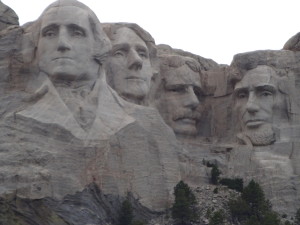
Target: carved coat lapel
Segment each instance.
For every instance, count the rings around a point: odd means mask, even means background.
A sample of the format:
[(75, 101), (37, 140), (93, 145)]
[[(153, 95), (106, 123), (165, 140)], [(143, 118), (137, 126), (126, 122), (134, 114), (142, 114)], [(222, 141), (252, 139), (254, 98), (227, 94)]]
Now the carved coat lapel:
[[(99, 79), (96, 84), (95, 89), (99, 92), (98, 106), (95, 120), (90, 130), (86, 131), (80, 126), (67, 106), (61, 98), (52, 83), (45, 74), (40, 74), (38, 79), (31, 83), (29, 89), (33, 89), (36, 96), (43, 95), (34, 104), (30, 105), (23, 110), (16, 113), (17, 119), (28, 120), (35, 120), (46, 125), (55, 125), (70, 132), (78, 139), (89, 140), (102, 140), (106, 139), (111, 135), (117, 132), (127, 125), (135, 121), (135, 119), (126, 113), (118, 95), (106, 84), (104, 80)], [(41, 92), (47, 92), (44, 94)]]

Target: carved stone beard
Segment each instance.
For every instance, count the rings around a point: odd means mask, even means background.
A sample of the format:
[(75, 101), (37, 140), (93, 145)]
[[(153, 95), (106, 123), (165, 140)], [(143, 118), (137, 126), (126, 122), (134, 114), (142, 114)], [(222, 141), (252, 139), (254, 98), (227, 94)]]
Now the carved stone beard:
[(243, 132), (244, 135), (249, 138), (253, 146), (262, 146), (269, 145), (275, 142), (275, 133), (273, 129), (271, 124), (267, 124), (265, 125), (264, 125), (258, 129), (251, 129), (253, 130), (248, 129), (244, 131)]

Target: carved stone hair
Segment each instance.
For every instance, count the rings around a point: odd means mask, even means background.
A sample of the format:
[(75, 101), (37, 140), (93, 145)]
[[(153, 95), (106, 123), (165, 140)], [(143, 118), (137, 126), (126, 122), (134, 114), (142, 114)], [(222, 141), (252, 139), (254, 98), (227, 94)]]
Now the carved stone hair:
[(183, 66), (186, 65), (193, 71), (198, 73), (201, 74), (201, 67), (199, 63), (195, 59), (188, 57), (177, 55), (161, 55), (160, 57), (159, 55), (160, 62), (160, 66), (161, 72), (164, 72), (166, 70), (170, 70), (170, 68), (175, 69)]
[(248, 71), (254, 69), (259, 66), (267, 66), (273, 69), (278, 77), (278, 78), (286, 76), (285, 70), (280, 68), (277, 68), (277, 62), (276, 57), (273, 56), (271, 51), (253, 51), (255, 52), (251, 52), (243, 53), (235, 55), (229, 69), (229, 75), (228, 79), (232, 86), (234, 87), (236, 83), (243, 79), (243, 78), (247, 72)]
[(138, 25), (134, 23), (103, 23), (103, 29), (106, 33), (109, 38), (112, 39), (117, 30), (124, 27), (128, 28), (135, 32), (137, 36), (139, 36), (145, 43), (148, 49), (149, 53), (150, 60), (152, 65), (153, 65), (155, 61), (156, 64), (157, 52), (157, 50), (155, 45), (155, 41), (151, 35), (146, 31)]

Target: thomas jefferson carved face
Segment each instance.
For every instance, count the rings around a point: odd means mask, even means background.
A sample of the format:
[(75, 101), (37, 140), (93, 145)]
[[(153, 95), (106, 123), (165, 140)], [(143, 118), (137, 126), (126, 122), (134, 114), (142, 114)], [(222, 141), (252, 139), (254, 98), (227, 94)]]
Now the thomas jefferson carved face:
[(199, 104), (199, 99), (198, 99), (201, 89), (200, 77), (199, 73), (193, 71), (188, 65), (184, 64), (181, 67), (167, 71), (163, 74), (164, 80), (164, 89), (161, 95), (159, 110), (166, 123), (173, 129), (176, 134), (189, 136), (197, 134), (196, 125), (197, 121), (200, 117), (200, 113), (195, 110)]
[(96, 63), (92, 58), (94, 42), (95, 42), (91, 27), (89, 23), (88, 14), (85, 10), (74, 6), (64, 6), (62, 7), (55, 7), (51, 8), (43, 15), (42, 19), (40, 35), (37, 51), (38, 63), (40, 70), (46, 73), (51, 79), (66, 80), (86, 80), (95, 79), (97, 76), (98, 67)]
[(151, 78), (153, 74), (152, 73), (151, 63), (150, 62), (148, 49), (144, 41), (132, 30), (126, 27), (122, 27), (116, 31), (113, 35), (111, 39), (112, 45), (112, 53), (108, 62), (107, 69), (108, 83), (123, 97), (129, 101), (134, 102), (138, 102), (143, 100), (149, 91)]
[(253, 145), (265, 145), (270, 144), (275, 141), (274, 133), (272, 129), (272, 125), (276, 116), (278, 110), (283, 110), (284, 104), (284, 100), (279, 92), (279, 79), (275, 72), (271, 67), (265, 66), (258, 66), (258, 67), (247, 72), (241, 81), (236, 84), (234, 89), (235, 105), (242, 130), (250, 139)]

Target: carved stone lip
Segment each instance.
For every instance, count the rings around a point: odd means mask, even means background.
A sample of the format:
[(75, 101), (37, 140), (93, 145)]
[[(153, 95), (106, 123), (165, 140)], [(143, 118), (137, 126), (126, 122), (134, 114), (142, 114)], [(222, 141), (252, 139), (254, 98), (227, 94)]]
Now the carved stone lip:
[(183, 117), (185, 118), (179, 118), (174, 121), (180, 121), (181, 123), (195, 125), (196, 120), (193, 118)]
[(265, 121), (261, 119), (250, 119), (252, 120), (247, 120), (246, 123), (247, 127), (256, 127), (262, 125), (264, 122), (265, 124)]
[(56, 57), (51, 60), (53, 61), (61, 59), (64, 59), (73, 60), (73, 58), (69, 57), (62, 56), (60, 57)]

